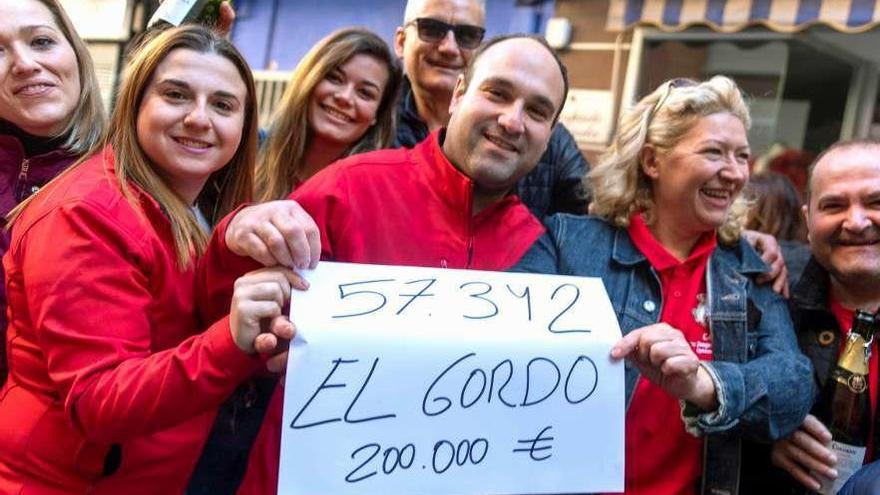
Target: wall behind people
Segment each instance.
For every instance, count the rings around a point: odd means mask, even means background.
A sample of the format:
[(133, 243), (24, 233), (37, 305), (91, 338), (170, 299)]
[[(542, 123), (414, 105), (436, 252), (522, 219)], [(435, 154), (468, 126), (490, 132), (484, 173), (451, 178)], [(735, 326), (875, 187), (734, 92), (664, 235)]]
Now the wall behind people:
[[(237, 18), (231, 36), (254, 70), (265, 69), (276, 63), (279, 70), (292, 70), (312, 45), (335, 29), (354, 25), (365, 27), (380, 35), (390, 45), (407, 0), (235, 0)], [(550, 1), (539, 7), (516, 7), (514, 0), (485, 0), (487, 13), (486, 22), (487, 36), (512, 32), (543, 32), (544, 24), (554, 11), (554, 2)]]

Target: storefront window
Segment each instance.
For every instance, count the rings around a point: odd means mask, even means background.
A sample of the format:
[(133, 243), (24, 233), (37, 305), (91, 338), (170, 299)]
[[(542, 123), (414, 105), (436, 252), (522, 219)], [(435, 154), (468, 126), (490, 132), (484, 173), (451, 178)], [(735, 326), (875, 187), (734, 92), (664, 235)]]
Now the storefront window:
[(817, 153), (841, 137), (849, 95), (856, 69), (849, 59), (837, 55), (835, 51), (797, 38), (757, 40), (744, 36), (740, 41), (732, 37), (721, 40), (684, 38), (676, 39), (671, 35), (666, 39), (646, 39), (643, 52), (642, 74), (637, 91), (639, 97), (668, 79), (678, 77), (705, 79), (714, 75), (723, 74), (735, 80), (749, 97), (753, 123), (749, 135), (754, 155), (759, 156), (778, 146)]

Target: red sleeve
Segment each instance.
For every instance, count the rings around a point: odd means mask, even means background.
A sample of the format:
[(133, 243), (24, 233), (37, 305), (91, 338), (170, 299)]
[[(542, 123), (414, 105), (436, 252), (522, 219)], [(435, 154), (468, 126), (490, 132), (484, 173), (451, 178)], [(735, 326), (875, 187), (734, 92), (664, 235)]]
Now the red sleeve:
[(201, 321), (207, 324), (214, 322), (229, 313), (235, 280), (251, 271), (262, 268), (262, 264), (251, 258), (240, 256), (230, 251), (225, 242), (226, 231), (231, 220), (240, 210), (249, 205), (243, 205), (230, 213), (217, 224), (207, 246), (205, 254), (199, 259), (196, 280), (196, 291), (197, 305)]
[[(349, 231), (351, 220), (350, 212), (356, 202), (356, 196), (349, 189), (345, 174), (347, 168), (331, 165), (318, 173), (294, 191), (288, 198), (298, 202), (307, 213), (312, 217), (318, 228), (321, 236), (321, 260), (335, 261), (340, 256), (344, 256), (341, 261), (345, 261), (343, 245), (355, 237)], [(374, 212), (378, 215), (383, 213)]]
[[(29, 228), (16, 250), (26, 277), (26, 300), (34, 331), (45, 355), (48, 372), (64, 403), (65, 409), (87, 438), (97, 442), (117, 442), (167, 428), (218, 406), (235, 388), (259, 366), (259, 360), (240, 351), (231, 339), (227, 318), (219, 321), (202, 333), (191, 337), (174, 347), (154, 352), (160, 332), (168, 332), (175, 322), (164, 321), (154, 329), (157, 299), (151, 292), (152, 278), (180, 276), (179, 293), (162, 300), (192, 298), (192, 278), (174, 268), (162, 269), (167, 259), (155, 251), (159, 241), (150, 243), (147, 232), (127, 229), (112, 213), (82, 204), (53, 210)], [(178, 337), (197, 333), (180, 322)], [(192, 314), (181, 314), (181, 320), (197, 321)]]

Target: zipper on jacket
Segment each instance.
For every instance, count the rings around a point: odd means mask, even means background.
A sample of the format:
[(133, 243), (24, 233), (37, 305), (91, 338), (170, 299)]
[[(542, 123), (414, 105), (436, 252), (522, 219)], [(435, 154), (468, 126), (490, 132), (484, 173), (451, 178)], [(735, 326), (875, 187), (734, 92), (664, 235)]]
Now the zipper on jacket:
[(474, 204), (473, 206), (474, 198), (474, 183), (472, 179), (468, 182), (467, 209), (467, 215), (466, 219), (467, 231), (466, 260), (466, 268), (470, 269), (473, 257), (473, 243), (474, 237), (473, 233), (474, 229)]
[(15, 194), (17, 202), (20, 202), (27, 198), (28, 192), (26, 188), (30, 163), (29, 159), (25, 158), (22, 162), (15, 186)]

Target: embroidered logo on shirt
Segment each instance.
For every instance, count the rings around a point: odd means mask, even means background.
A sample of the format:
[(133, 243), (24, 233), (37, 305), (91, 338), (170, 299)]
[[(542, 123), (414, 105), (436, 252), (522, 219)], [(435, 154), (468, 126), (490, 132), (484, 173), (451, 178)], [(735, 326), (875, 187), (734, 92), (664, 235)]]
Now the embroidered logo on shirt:
[(706, 294), (698, 294), (697, 297), (698, 304), (692, 311), (695, 322), (704, 327), (708, 327), (709, 313), (709, 306), (706, 302)]

